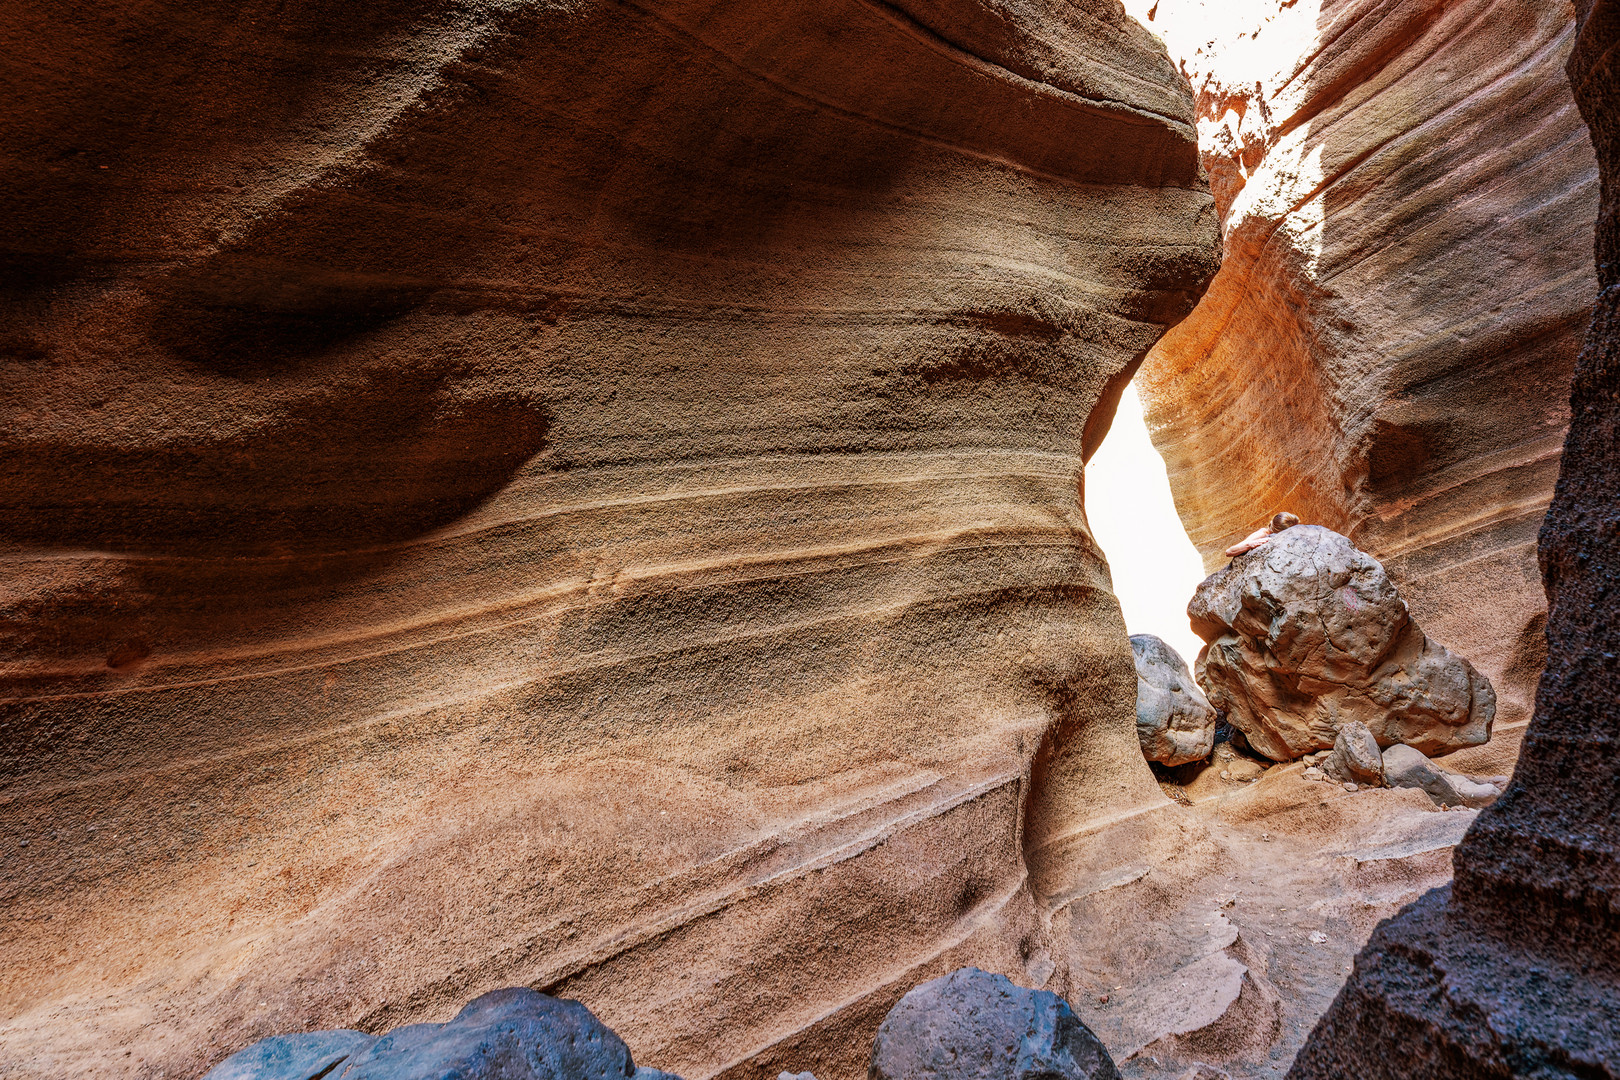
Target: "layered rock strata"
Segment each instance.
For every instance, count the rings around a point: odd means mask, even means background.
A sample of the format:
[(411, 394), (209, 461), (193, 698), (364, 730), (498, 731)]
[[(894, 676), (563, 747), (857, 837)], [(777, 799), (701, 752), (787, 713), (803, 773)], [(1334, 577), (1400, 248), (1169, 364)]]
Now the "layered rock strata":
[(1597, 234), (1598, 307), (1574, 374), (1571, 421), (1556, 493), (1539, 537), (1549, 605), (1547, 666), (1513, 783), (1499, 801), (1483, 812), (1456, 852), (1454, 887), (1434, 891), (1379, 928), (1290, 1073), (1292, 1080), (1346, 1076), (1419, 1078), (1538, 1076), (1620, 1077), (1620, 664), (1620, 610), (1614, 590), (1620, 559), (1620, 300), (1620, 148), (1620, 4), (1582, 0), (1579, 35), (1568, 65), (1569, 81), (1591, 130), (1605, 181)]
[(156, 2), (72, 11), (30, 2), (4, 8), (0, 336), (0, 1072), (22, 1076), (195, 1075), (264, 1034), (445, 1020), (481, 990), (521, 984), (583, 1001), (645, 1059), (688, 1076), (860, 1073), (871, 1034), (903, 989), (965, 963), (1016, 974), (1045, 955), (1035, 898), (1062, 890), (1089, 816), (1162, 802), (1132, 733), (1135, 679), (1117, 608), (1077, 496), (1080, 473), (1138, 359), (1195, 301), (1215, 268), (1216, 214), (1199, 172), (1190, 94), (1159, 46), (1112, 4), (409, 1), (362, 5)]
[(1588, 139), (1560, 69), (1574, 36), (1568, 4), (1525, 0), (1233, 0), (1219, 4), (1161, 0), (1150, 23), (1193, 74), (1207, 163), (1224, 221), (1225, 263), (1202, 306), (1157, 347), (1138, 380), (1153, 438), (1166, 460), (1179, 512), (1212, 572), (1224, 548), (1281, 509), (1344, 533), (1386, 565), (1427, 631), (1474, 661), (1499, 691), (1505, 725), (1526, 721), (1542, 661), (1545, 606), (1535, 560), (1535, 534), (1553, 490), (1568, 414), (1568, 384), (1594, 289), (1586, 251), (1599, 188)]
[(1339, 534), (1320, 526), (1298, 525), (1283, 531), (1202, 582), (1187, 609), (1194, 630), (1208, 643), (1198, 662), (1198, 677), (1214, 704), (1257, 752), (1281, 762), (1335, 746), (1342, 726), (1363, 724), (1381, 747), (1402, 742), (1428, 755), (1476, 746), (1489, 740), (1497, 702), (1491, 686), (1468, 661), (1425, 636), (1381, 565)]

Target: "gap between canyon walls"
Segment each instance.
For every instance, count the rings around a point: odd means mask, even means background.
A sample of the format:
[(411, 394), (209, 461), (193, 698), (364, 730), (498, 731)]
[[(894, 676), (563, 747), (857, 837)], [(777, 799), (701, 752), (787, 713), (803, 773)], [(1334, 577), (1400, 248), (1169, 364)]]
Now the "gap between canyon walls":
[(1283, 508), (1342, 532), (1383, 562), (1428, 634), (1471, 660), (1493, 682), (1499, 698), (1496, 749), (1477, 752), (1467, 768), (1507, 773), (1516, 754), (1545, 656), (1545, 600), (1536, 559), (1536, 533), (1551, 497), (1567, 423), (1569, 382), (1595, 292), (1588, 250), (1598, 197), (1596, 162), (1561, 68), (1575, 38), (1572, 8), (1562, 3), (1413, 0), (1266, 0), (1218, 5), (1162, 0), (1148, 25), (1165, 36), (1197, 92), (1202, 151), (1224, 222), (1224, 266), (1194, 314), (1169, 333), (1145, 363), (1138, 384), (1187, 530), (1213, 569), (1222, 549)]
[(966, 962), (1064, 988), (1068, 961), (1041, 911), (1116, 870), (1094, 830), (1164, 805), (1134, 742), (1134, 672), (1113, 595), (1075, 494), (1099, 416), (1164, 328), (1190, 311), (1216, 268), (1216, 211), (1199, 173), (1190, 94), (1159, 46), (1110, 3), (443, 2), (228, 4), (190, 0), (72, 11), (26, 2), (0, 13), (0, 72), (28, 103), (4, 125), (0, 313), (0, 1004), (0, 1071), (27, 1077), (193, 1075), (255, 1038), (283, 1031), (443, 1020), (480, 991), (521, 983), (582, 999), (647, 1062), (696, 1078), (810, 1068), (825, 1080), (858, 1076), (877, 1020), (912, 984)]

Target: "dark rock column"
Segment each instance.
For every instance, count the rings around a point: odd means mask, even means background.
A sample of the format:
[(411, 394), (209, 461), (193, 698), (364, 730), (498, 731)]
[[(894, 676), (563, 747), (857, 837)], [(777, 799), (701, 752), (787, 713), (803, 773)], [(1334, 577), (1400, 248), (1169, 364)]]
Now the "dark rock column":
[(1602, 168), (1603, 194), (1595, 244), (1600, 296), (1572, 389), (1572, 419), (1555, 496), (1540, 535), (1540, 559), (1549, 602), (1548, 661), (1517, 772), (1507, 794), (1480, 817), (1456, 852), (1454, 886), (1431, 893), (1379, 928), (1357, 961), (1354, 973), (1293, 1065), (1291, 1080), (1321, 1077), (1620, 1077), (1620, 665), (1614, 588), (1620, 561), (1620, 442), (1620, 198), (1615, 188), (1620, 162), (1620, 83), (1615, 70), (1615, 48), (1620, 45), (1620, 5), (1610, 0), (1580, 0), (1581, 36), (1566, 68)]

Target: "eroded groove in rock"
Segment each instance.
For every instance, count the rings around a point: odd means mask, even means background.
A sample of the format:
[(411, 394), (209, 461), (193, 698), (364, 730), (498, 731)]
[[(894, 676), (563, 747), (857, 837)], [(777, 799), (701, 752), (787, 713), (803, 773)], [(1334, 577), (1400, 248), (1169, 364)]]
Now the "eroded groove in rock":
[[(138, 2), (72, 13), (29, 2), (0, 13), (1, 70), (16, 102), (4, 130), (0, 394), (0, 929), (0, 1063), (23, 1076), (195, 1074), (262, 1034), (446, 1019), (479, 991), (521, 983), (579, 996), (644, 1059), (687, 1076), (773, 1074), (777, 1051), (828, 1080), (854, 1071), (884, 1011), (911, 984), (966, 964), (1019, 975), (1043, 951), (1024, 858), (1101, 811), (1161, 800), (1135, 746), (1131, 654), (1077, 495), (1083, 449), (1101, 436), (1118, 386), (1167, 325), (1188, 312), (1215, 269), (1215, 208), (1198, 174), (1191, 96), (1162, 50), (1113, 5), (394, 1), (366, 6)], [(1066, 883), (1063, 860), (1045, 856), (1036, 871), (1054, 892)]]
[[(1527, 720), (1543, 656), (1544, 605), (1535, 559), (1535, 533), (1552, 493), (1566, 424), (1569, 377), (1590, 309), (1592, 281), (1584, 254), (1598, 194), (1596, 164), (1560, 68), (1574, 38), (1568, 7), (1561, 3), (1337, 0), (1256, 3), (1221, 7), (1218, 24), (1187, 47), (1211, 180), (1226, 225), (1224, 266), (1199, 310), (1162, 341), (1138, 378), (1152, 431), (1167, 461), (1179, 511), (1212, 571), (1223, 549), (1283, 508), (1343, 533), (1386, 565), (1429, 635), (1470, 659), (1497, 687), (1509, 730)], [(1152, 25), (1169, 36), (1211, 24), (1197, 4), (1163, 0)]]

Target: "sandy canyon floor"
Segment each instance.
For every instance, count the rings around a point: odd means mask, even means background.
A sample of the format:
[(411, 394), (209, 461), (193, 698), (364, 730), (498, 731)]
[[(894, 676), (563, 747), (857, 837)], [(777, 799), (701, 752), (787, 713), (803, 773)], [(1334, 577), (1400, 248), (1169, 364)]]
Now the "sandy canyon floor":
[[(1221, 743), (1212, 765), (1184, 767), (1160, 785), (1174, 801), (1149, 813), (1164, 820), (1156, 835), (1179, 835), (1181, 841), (1111, 868), (1054, 913), (1054, 926), (1066, 926), (1072, 943), (1067, 990), (1072, 1005), (1108, 1045), (1126, 1078), (1181, 1077), (1201, 1061), (1237, 1077), (1281, 1077), (1351, 971), (1352, 961), (1378, 923), (1424, 893), (1451, 880), (1453, 850), (1479, 812), (1436, 807), (1423, 792), (1409, 789), (1345, 790), (1337, 784), (1306, 780), (1301, 762), (1266, 767)], [(1440, 759), (1450, 769), (1482, 777), (1510, 773), (1524, 729), (1518, 725), (1499, 730), (1489, 744)]]

